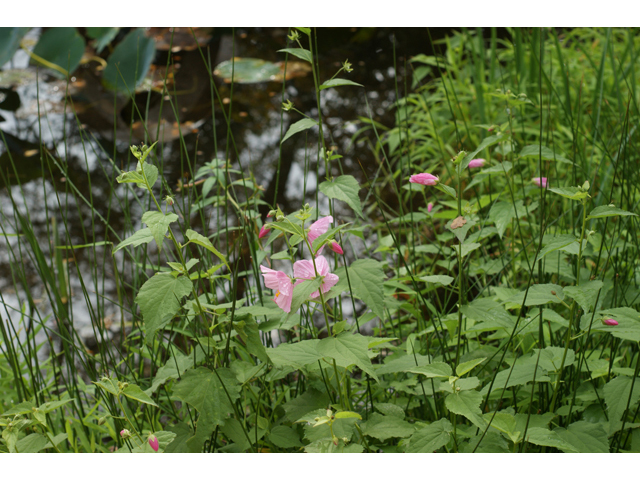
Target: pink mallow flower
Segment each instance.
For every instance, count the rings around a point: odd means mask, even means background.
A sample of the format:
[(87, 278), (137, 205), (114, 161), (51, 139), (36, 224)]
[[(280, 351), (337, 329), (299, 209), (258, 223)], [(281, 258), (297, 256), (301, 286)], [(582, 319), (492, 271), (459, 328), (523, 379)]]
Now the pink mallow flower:
[[(307, 237), (310, 244), (312, 244), (317, 238), (326, 233), (329, 229), (330, 224), (333, 222), (333, 217), (329, 215), (329, 216), (324, 217), (311, 224), (307, 231)], [(336, 245), (330, 244), (330, 248), (337, 253), (344, 254), (341, 248), (337, 242), (333, 241)], [(324, 244), (315, 254), (317, 256), (321, 254), (324, 248)]]
[(612, 326), (616, 326), (619, 324), (616, 320), (612, 318), (608, 318), (603, 320), (602, 321), (604, 325)]
[(427, 204), (427, 209), (428, 213), (432, 213), (431, 212), (433, 208), (433, 202), (432, 204), (431, 202)]
[(469, 168), (478, 168), (484, 166), (484, 165), (486, 162), (486, 160), (484, 159), (474, 159), (470, 161), (468, 165)]
[[(323, 294), (328, 292), (340, 279), (337, 275), (330, 273), (330, 268), (325, 256), (318, 256), (315, 260), (315, 266), (317, 269), (317, 275), (323, 277), (322, 285), (320, 290), (314, 292), (309, 296), (312, 298), (317, 298), (321, 289), (322, 291)], [(295, 285), (297, 285), (307, 280), (312, 280), (316, 278), (316, 270), (313, 261), (309, 260), (300, 260), (294, 263), (294, 277), (297, 279)]]
[(268, 235), (269, 231), (269, 227), (268, 229), (267, 225), (263, 225), (260, 230), (258, 237), (260, 239), (261, 239)]
[(150, 434), (148, 438), (149, 445), (150, 445), (153, 450), (157, 452), (159, 448), (159, 442), (156, 436), (152, 434)]
[(532, 180), (538, 187), (547, 188), (548, 184), (548, 180), (547, 177), (533, 177)]
[(412, 175), (410, 178), (410, 183), (416, 183), (424, 185), (431, 186), (436, 185), (439, 181), (438, 177), (429, 173), (419, 173), (421, 174)]
[(291, 305), (293, 293), (293, 285), (291, 279), (283, 272), (273, 270), (263, 266), (260, 266), (266, 287), (277, 291), (273, 300), (284, 312), (289, 313), (291, 309)]

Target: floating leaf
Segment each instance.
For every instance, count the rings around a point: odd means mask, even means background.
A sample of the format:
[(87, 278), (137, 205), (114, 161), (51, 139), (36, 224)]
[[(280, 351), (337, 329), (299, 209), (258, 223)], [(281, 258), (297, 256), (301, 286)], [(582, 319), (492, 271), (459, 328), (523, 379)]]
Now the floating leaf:
[(103, 84), (109, 89), (128, 94), (133, 93), (137, 85), (139, 85), (145, 77), (155, 55), (155, 43), (153, 39), (146, 37), (143, 30), (139, 29), (134, 29), (116, 46), (107, 61), (107, 65), (103, 73)]
[(40, 64), (53, 69), (55, 71), (66, 76), (73, 72), (79, 64), (85, 49), (85, 42), (74, 27), (54, 27), (44, 32), (33, 50), (33, 60)]
[(29, 30), (29, 27), (2, 27), (0, 30), (0, 67), (9, 61), (13, 57), (19, 46), (22, 39)]

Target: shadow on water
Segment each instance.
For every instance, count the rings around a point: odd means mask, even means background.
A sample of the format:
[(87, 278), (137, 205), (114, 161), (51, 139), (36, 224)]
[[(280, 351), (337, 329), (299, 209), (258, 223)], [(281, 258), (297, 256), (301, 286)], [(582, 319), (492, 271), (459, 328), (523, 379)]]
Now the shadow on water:
[[(5, 239), (10, 248), (0, 254), (0, 288), (6, 316), (17, 318), (22, 300), (13, 289), (11, 264), (17, 258), (7, 253), (18, 247), (20, 231), (12, 231), (14, 208), (28, 214), (32, 230), (46, 251), (52, 252), (51, 215), (56, 216), (60, 235), (74, 245), (108, 240), (117, 243), (131, 228), (126, 219), (139, 219), (143, 211), (133, 202), (118, 202), (115, 197), (117, 169), (128, 170), (135, 162), (128, 149), (131, 144), (159, 142), (158, 151), (166, 184), (173, 192), (193, 181), (193, 172), (214, 158), (229, 159), (232, 167), (253, 176), (264, 189), (261, 216), (277, 203), (287, 213), (314, 199), (316, 186), (327, 173), (316, 162), (317, 131), (296, 135), (280, 146), (280, 140), (288, 125), (301, 119), (299, 114), (281, 112), (283, 96), (299, 110), (315, 118), (317, 113), (312, 76), (302, 67), (290, 71), (283, 88), (282, 80), (230, 85), (214, 74), (215, 91), (211, 84), (211, 73), (218, 64), (232, 58), (255, 58), (275, 63), (283, 61), (285, 56), (277, 51), (288, 46), (286, 29), (198, 29), (198, 48), (189, 31), (177, 29), (172, 44), (170, 29), (152, 29), (147, 33), (156, 39), (156, 56), (142, 87), (131, 97), (115, 95), (100, 84), (99, 61), (84, 62), (73, 74), (68, 84), (46, 70), (27, 65), (29, 57), (21, 50), (0, 74), (0, 201)], [(431, 54), (430, 42), (447, 34), (445, 29), (334, 28), (317, 30), (316, 44), (321, 74), (328, 79), (347, 58), (355, 70), (347, 77), (365, 88), (343, 87), (323, 91), (322, 109), (327, 144), (340, 152), (344, 171), (362, 179), (362, 169), (372, 176), (378, 164), (368, 148), (353, 148), (351, 141), (360, 117), (370, 117), (385, 126), (394, 126), (394, 101), (411, 87), (411, 56), (422, 53)], [(80, 249), (65, 255), (64, 262), (76, 262), (78, 271), (90, 270), (96, 254)], [(34, 298), (45, 298), (46, 291), (38, 282), (35, 266), (24, 263), (25, 277)], [(77, 325), (90, 325), (92, 313), (76, 308), (73, 314)], [(87, 287), (107, 292), (114, 287), (113, 272), (107, 272), (102, 284)], [(83, 290), (77, 280), (69, 279), (71, 291), (78, 296)], [(164, 78), (169, 79), (169, 95), (156, 87)], [(221, 107), (231, 113), (227, 124)], [(103, 260), (104, 269), (113, 267)]]

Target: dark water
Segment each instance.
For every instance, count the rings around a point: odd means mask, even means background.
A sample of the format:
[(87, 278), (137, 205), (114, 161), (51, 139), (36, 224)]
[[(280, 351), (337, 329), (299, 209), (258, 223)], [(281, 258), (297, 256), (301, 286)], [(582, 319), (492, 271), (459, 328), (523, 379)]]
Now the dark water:
[[(320, 166), (320, 180), (316, 176), (317, 130), (294, 136), (280, 147), (283, 82), (228, 85), (214, 76), (219, 97), (211, 92), (209, 61), (213, 67), (233, 57), (252, 57), (278, 63), (286, 57), (277, 50), (287, 47), (287, 29), (235, 29), (204, 31), (202, 50), (157, 51), (153, 66), (160, 79), (167, 64), (171, 65), (175, 81), (174, 109), (158, 92), (141, 91), (134, 100), (117, 98), (101, 86), (95, 62), (89, 62), (75, 71), (70, 85), (42, 69), (27, 65), (28, 57), (22, 51), (2, 70), (23, 69), (19, 82), (1, 85), (10, 109), (0, 111), (0, 128), (5, 138), (0, 144), (0, 166), (6, 178), (0, 186), (2, 234), (21, 233), (14, 216), (14, 208), (26, 214), (44, 252), (51, 252), (54, 227), (65, 243), (78, 244), (108, 240), (117, 242), (113, 232), (125, 237), (125, 207), (134, 221), (139, 221), (142, 211), (135, 203), (119, 203), (113, 163), (125, 171), (136, 165), (128, 150), (129, 145), (160, 140), (157, 149), (164, 167), (163, 174), (171, 188), (192, 180), (189, 173), (214, 158), (229, 158), (233, 166), (248, 175), (252, 173), (265, 190), (264, 199), (290, 213), (314, 197), (316, 185), (326, 174)], [(394, 127), (394, 101), (411, 86), (411, 56), (421, 53), (432, 53), (430, 40), (442, 37), (447, 31), (435, 29), (338, 28), (317, 30), (316, 40), (322, 81), (330, 78), (347, 58), (355, 71), (339, 75), (359, 83), (364, 87), (341, 87), (322, 91), (322, 112), (327, 146), (335, 147), (342, 156), (343, 171), (363, 180), (362, 168), (371, 176), (378, 166), (366, 144), (350, 144), (354, 133), (362, 126), (358, 117), (370, 117), (388, 127)], [(20, 238), (10, 237), (4, 240), (9, 248), (0, 248), (1, 316), (17, 320), (25, 295), (15, 288), (11, 263), (15, 264)], [(291, 101), (297, 109), (316, 119), (318, 115), (311, 74), (302, 74), (285, 82), (284, 98)], [(46, 296), (33, 261), (17, 266), (26, 273), (26, 288), (46, 305)], [(76, 250), (73, 259), (80, 271), (90, 271), (97, 257), (88, 250)], [(95, 273), (84, 278), (89, 290), (108, 292), (113, 285), (110, 274), (103, 285)], [(92, 314), (76, 302), (72, 315), (78, 325), (89, 325)], [(303, 117), (292, 111), (284, 116), (284, 128)], [(76, 277), (69, 279), (74, 296), (83, 297)], [(272, 179), (280, 164), (280, 185), (276, 196)], [(41, 161), (43, 148), (50, 152), (55, 161)], [(231, 104), (230, 125), (224, 119), (219, 99), (228, 113)], [(105, 304), (103, 315), (107, 316), (115, 307)], [(178, 137), (177, 114), (184, 140)], [(78, 195), (92, 202), (93, 212)], [(40, 31), (34, 30), (29, 35), (36, 39)]]

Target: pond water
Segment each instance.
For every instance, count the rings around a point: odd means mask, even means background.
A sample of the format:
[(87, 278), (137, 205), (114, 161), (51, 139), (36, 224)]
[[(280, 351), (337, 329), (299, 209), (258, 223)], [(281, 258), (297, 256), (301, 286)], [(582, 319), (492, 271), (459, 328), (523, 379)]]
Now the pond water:
[[(292, 212), (315, 198), (317, 132), (296, 135), (280, 147), (279, 142), (288, 125), (302, 118), (298, 113), (282, 113), (283, 86), (281, 81), (229, 85), (214, 75), (219, 99), (213, 102), (209, 71), (201, 50), (213, 66), (235, 57), (281, 62), (285, 56), (277, 51), (287, 47), (287, 29), (201, 29), (197, 31), (202, 50), (194, 49), (184, 31), (175, 32), (174, 50), (167, 50), (169, 29), (156, 29), (147, 33), (155, 37), (157, 50), (151, 70), (161, 79), (166, 65), (170, 65), (176, 93), (172, 107), (159, 92), (147, 89), (136, 94), (134, 102), (105, 90), (100, 83), (99, 62), (90, 60), (75, 70), (69, 84), (44, 69), (29, 65), (29, 55), (20, 49), (0, 73), (0, 120), (0, 166), (5, 178), (0, 180), (0, 210), (4, 245), (0, 249), (0, 315), (16, 324), (22, 318), (46, 319), (52, 312), (47, 287), (41, 284), (37, 260), (19, 235), (28, 224), (51, 265), (62, 250), (53, 248), (57, 245), (110, 241), (117, 243), (114, 233), (124, 238), (128, 219), (139, 222), (143, 208), (134, 202), (119, 202), (115, 165), (125, 171), (135, 164), (128, 145), (157, 141), (165, 179), (171, 188), (190, 181), (188, 163), (194, 171), (213, 158), (224, 158), (227, 151), (233, 167), (250, 174), (266, 189), (265, 201), (278, 203), (284, 212)], [(347, 58), (355, 71), (342, 76), (364, 86), (323, 90), (322, 106), (327, 144), (338, 149), (346, 173), (362, 178), (361, 167), (373, 175), (378, 165), (367, 147), (351, 145), (352, 137), (361, 125), (358, 117), (370, 117), (388, 127), (394, 126), (393, 104), (399, 91), (402, 96), (411, 83), (409, 57), (429, 52), (430, 39), (441, 38), (446, 31), (419, 29), (341, 28), (316, 30), (321, 75), (328, 79)], [(63, 255), (62, 262), (75, 262), (78, 274), (68, 277), (72, 299), (94, 296), (95, 312), (82, 301), (68, 303), (69, 317), (83, 338), (92, 337), (92, 321), (112, 322), (119, 308), (114, 298), (104, 300), (115, 288), (110, 248), (74, 250), (73, 255)], [(312, 75), (300, 67), (285, 84), (284, 95), (299, 110), (315, 118), (317, 114)], [(280, 162), (281, 184), (276, 198), (271, 181)], [(24, 42), (32, 46), (43, 32), (33, 28)], [(224, 120), (220, 104), (232, 108), (229, 127)], [(44, 148), (55, 161), (42, 161)], [(27, 220), (25, 225), (17, 221), (17, 211)], [(65, 168), (64, 174), (56, 167), (57, 163)], [(154, 78), (150, 75), (147, 85), (152, 86)]]

